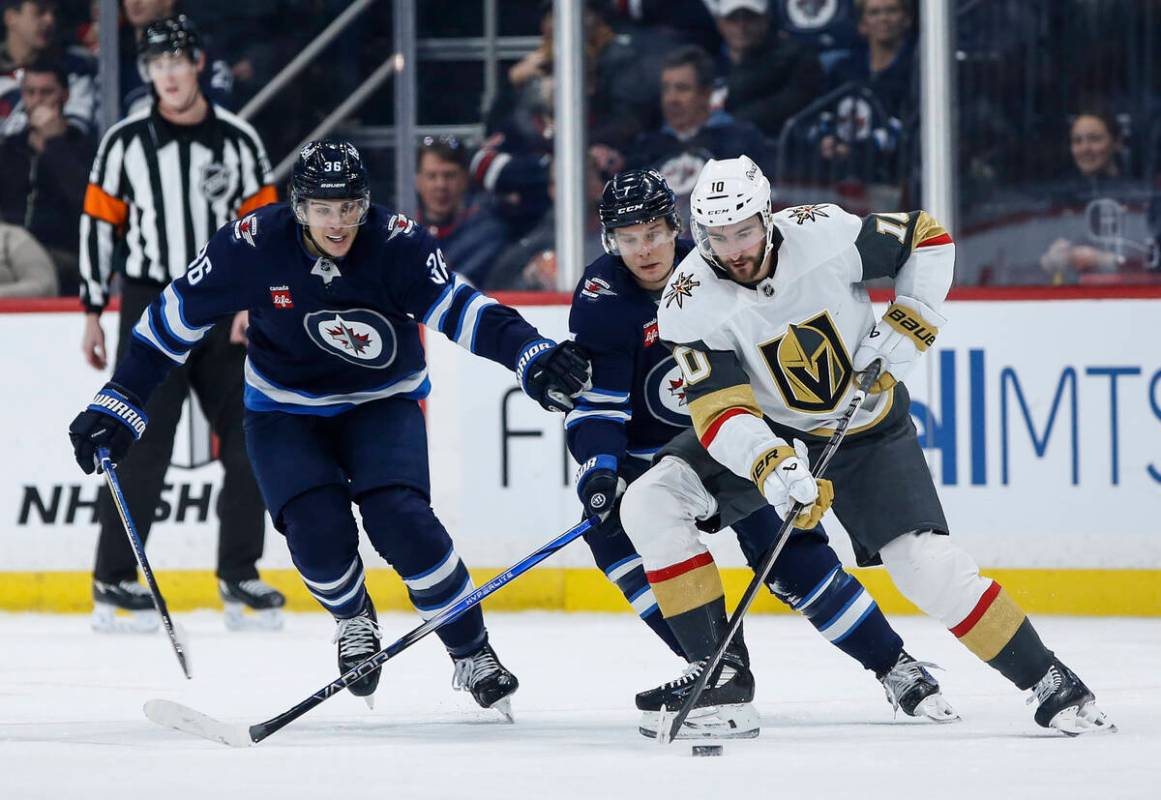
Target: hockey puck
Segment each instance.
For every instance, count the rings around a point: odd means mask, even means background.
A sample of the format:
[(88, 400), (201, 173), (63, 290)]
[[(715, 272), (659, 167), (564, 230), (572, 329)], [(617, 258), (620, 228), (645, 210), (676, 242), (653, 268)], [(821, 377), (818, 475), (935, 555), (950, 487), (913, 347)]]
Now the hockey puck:
[(719, 756), (723, 755), (724, 749), (723, 745), (692, 745), (692, 755), (695, 757), (702, 757)]

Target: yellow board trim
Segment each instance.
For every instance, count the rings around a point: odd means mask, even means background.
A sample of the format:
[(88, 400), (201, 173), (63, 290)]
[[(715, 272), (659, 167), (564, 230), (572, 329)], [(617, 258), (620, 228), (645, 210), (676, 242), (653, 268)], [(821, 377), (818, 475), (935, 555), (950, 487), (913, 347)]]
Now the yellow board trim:
[[(986, 569), (982, 572), (1002, 584), (1007, 594), (1029, 614), (1161, 617), (1161, 569)], [(540, 568), (532, 570), (486, 600), (485, 607), (495, 611), (551, 610), (573, 612), (632, 612), (626, 600), (597, 568)], [(0, 611), (19, 612), (83, 613), (91, 610), (91, 575), (87, 572), (0, 572)], [(207, 571), (160, 571), (158, 581), (172, 610), (182, 612), (200, 608), (220, 608), (214, 575)], [(852, 569), (887, 614), (918, 614), (918, 610), (900, 595), (883, 568)], [(367, 569), (367, 583), (379, 610), (411, 610), (404, 587), (392, 570)], [(262, 571), (263, 578), (286, 593), (291, 611), (322, 611), (293, 569), (271, 569)], [(736, 605), (753, 574), (745, 568), (720, 569), (729, 607)], [(760, 592), (752, 609), (758, 613), (788, 613), (785, 607), (766, 592)], [(498, 574), (499, 569), (472, 569), (471, 575), (478, 586)]]

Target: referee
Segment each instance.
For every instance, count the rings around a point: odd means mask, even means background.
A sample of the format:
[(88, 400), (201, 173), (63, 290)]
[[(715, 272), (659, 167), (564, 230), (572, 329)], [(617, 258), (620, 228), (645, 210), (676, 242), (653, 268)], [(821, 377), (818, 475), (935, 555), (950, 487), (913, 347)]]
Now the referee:
[[(108, 300), (111, 275), (122, 275), (118, 357), (125, 353), (136, 320), (171, 280), (181, 276), (211, 235), (226, 223), (277, 199), (264, 146), (250, 124), (206, 100), (197, 80), (206, 63), (197, 30), (185, 14), (150, 23), (138, 45), (139, 63), (152, 85), (154, 104), (113, 126), (102, 139), (90, 176), (80, 226), (81, 298), (86, 311), (82, 349), (89, 365), (101, 371), (107, 367), (105, 340), (99, 317)], [(187, 393), (192, 386), (218, 438), (225, 475), (217, 509), (220, 522), (217, 577), (229, 627), (279, 627), (284, 596), (260, 580), (255, 564), (264, 551), (265, 509), (247, 458), (243, 434), (243, 370), (246, 317), (241, 313), (230, 326), (219, 326), (157, 390), (146, 408), (149, 424), (139, 443), (119, 467), (131, 515), (143, 540), (148, 536), (173, 451), (173, 440)], [(134, 556), (107, 491), (102, 489), (98, 504), (100, 532), (93, 578), (95, 630), (155, 630), (159, 620), (148, 591), (138, 580)], [(117, 609), (132, 612), (128, 621), (115, 619)], [(257, 617), (243, 617), (244, 606), (258, 611)]]

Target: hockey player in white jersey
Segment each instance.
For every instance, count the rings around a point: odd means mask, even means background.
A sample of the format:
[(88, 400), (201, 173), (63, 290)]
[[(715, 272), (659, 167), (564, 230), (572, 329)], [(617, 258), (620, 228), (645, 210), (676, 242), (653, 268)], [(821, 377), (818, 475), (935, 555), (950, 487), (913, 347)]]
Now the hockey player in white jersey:
[[(830, 506), (849, 533), (859, 565), (883, 564), (903, 595), (946, 626), (969, 650), (1031, 696), (1037, 724), (1072, 735), (1094, 730), (1115, 730), (1084, 683), (1044, 645), (1024, 612), (996, 581), (981, 577), (974, 559), (954, 544), (909, 414), (909, 397), (903, 379), (934, 341), (945, 320), (940, 312), (953, 278), (955, 247), (949, 234), (925, 211), (854, 216), (831, 204), (804, 205), (772, 213), (770, 183), (748, 156), (706, 163), (691, 197), (691, 223), (697, 246), (674, 271), (663, 294), (658, 317), (661, 339), (671, 344), (684, 374), (689, 409), (701, 443), (717, 461), (752, 481), (783, 517), (795, 502), (807, 504), (795, 525), (810, 528)], [(663, 614), (676, 597), (687, 617), (692, 595), (706, 606), (705, 626), (724, 631), (718, 585), (706, 585), (695, 569), (681, 570), (705, 549), (692, 522), (705, 512), (702, 495), (681, 490), (681, 467), (664, 458), (628, 489), (621, 506), (622, 520), (649, 573), (663, 577), (653, 588)], [(855, 389), (856, 375), (877, 362), (882, 370), (829, 467), (828, 480), (814, 480), (809, 471)], [(882, 318), (876, 321), (863, 281), (892, 277), (897, 296)], [(728, 673), (712, 676), (704, 702), (712, 702), (714, 686), (728, 680)]]

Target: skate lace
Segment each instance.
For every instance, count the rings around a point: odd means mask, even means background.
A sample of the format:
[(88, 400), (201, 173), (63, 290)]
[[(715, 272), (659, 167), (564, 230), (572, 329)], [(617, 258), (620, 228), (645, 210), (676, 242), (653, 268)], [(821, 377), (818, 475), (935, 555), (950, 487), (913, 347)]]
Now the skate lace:
[(367, 616), (361, 615), (351, 618), (338, 620), (336, 629), (332, 642), (338, 642), (340, 656), (346, 658), (377, 652), (380, 632), (378, 624)]
[[(699, 678), (706, 665), (707, 659), (688, 664), (681, 676), (664, 684), (662, 688), (666, 690), (681, 688), (692, 684)], [(706, 688), (713, 688), (727, 683), (734, 677), (735, 671), (729, 663), (722, 661), (717, 681)]]
[(118, 583), (116, 587), (128, 594), (139, 597), (150, 596), (150, 591), (148, 587), (137, 581), (124, 580)]
[(486, 648), (477, 655), (454, 660), (454, 670), (452, 684), (453, 690), (472, 690), (479, 680), (500, 670), (500, 664), (490, 649)]
[(1026, 705), (1030, 705), (1035, 702), (1039, 705), (1044, 703), (1044, 701), (1059, 689), (1063, 682), (1063, 677), (1055, 665), (1052, 665), (1042, 678), (1031, 690), (1032, 694), (1026, 699)]
[(931, 675), (925, 671), (929, 669), (943, 669), (934, 663), (915, 660), (907, 657), (901, 656), (899, 661), (881, 680), (894, 710), (898, 711), (900, 707), (899, 698), (907, 689), (919, 680), (932, 679)]
[(258, 579), (247, 579), (238, 582), (238, 586), (244, 591), (253, 595), (262, 597), (277, 593), (277, 590)]

